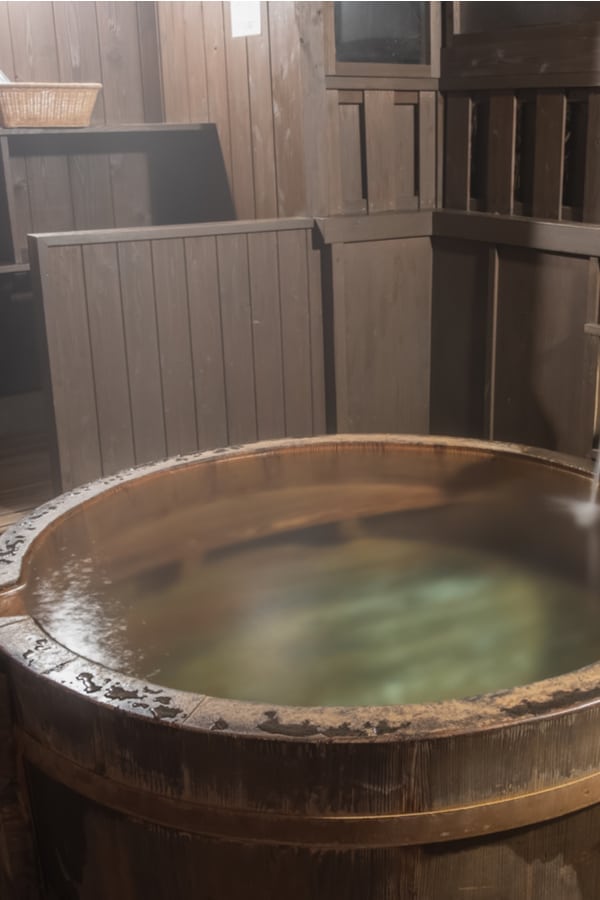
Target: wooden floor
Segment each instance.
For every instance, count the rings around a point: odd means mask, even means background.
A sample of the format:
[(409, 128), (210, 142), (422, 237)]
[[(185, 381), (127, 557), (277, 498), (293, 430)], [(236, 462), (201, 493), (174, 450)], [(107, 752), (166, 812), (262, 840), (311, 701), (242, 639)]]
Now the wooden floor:
[(27, 514), (31, 510), (51, 497), (53, 493), (51, 484), (50, 465), (46, 438), (39, 434), (25, 434), (21, 435), (0, 435), (0, 533)]

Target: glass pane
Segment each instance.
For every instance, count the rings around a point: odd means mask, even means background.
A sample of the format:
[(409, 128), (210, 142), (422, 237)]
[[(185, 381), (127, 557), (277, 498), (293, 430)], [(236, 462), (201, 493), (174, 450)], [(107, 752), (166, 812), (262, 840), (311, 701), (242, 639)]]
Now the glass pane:
[(351, 62), (401, 64), (427, 64), (429, 60), (429, 43), (428, 39), (429, 23), (428, 4), (423, 2), (336, 2), (335, 7), (335, 23), (336, 57), (339, 62)]
[(460, 33), (490, 32), (528, 26), (559, 24), (573, 24), (590, 21), (600, 20), (600, 4), (593, 2), (462, 2), (460, 6)]

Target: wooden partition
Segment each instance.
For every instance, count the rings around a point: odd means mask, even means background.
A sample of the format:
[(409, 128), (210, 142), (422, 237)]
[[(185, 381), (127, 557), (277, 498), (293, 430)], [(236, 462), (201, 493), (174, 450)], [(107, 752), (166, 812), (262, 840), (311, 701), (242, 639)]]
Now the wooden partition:
[(326, 305), (326, 358), (331, 367), (330, 428), (339, 432), (393, 432), (427, 433), (429, 429), (429, 401), (432, 213), (422, 212), (365, 217), (331, 218), (317, 221), (324, 245), (324, 301)]
[(43, 305), (60, 487), (66, 489), (131, 465), (199, 449), (283, 436), (307, 436), (324, 432), (325, 424), (322, 323), (319, 254), (311, 245), (312, 220), (297, 219), (47, 235), (31, 239), (34, 271)]
[(585, 323), (598, 321), (600, 289), (599, 267), (600, 227), (532, 221), (524, 218), (449, 212), (434, 213), (434, 234), (431, 429), (436, 432), (486, 437), (544, 447), (582, 456), (589, 455), (596, 426), (597, 339), (584, 332)]

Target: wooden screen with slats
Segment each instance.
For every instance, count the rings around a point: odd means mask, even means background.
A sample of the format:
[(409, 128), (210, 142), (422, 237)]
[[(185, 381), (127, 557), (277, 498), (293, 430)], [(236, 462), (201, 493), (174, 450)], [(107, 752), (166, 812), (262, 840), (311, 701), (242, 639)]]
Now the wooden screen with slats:
[(43, 307), (55, 427), (60, 486), (65, 489), (133, 465), (190, 451), (269, 438), (318, 434), (325, 430), (324, 372), (319, 252), (312, 247), (312, 220), (284, 220), (49, 235), (30, 239), (33, 263)]

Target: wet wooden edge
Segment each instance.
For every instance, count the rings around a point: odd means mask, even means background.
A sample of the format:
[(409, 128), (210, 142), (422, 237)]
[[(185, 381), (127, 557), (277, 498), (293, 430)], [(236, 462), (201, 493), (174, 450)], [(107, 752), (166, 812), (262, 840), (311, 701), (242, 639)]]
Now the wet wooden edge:
[[(222, 699), (175, 691), (118, 673), (74, 654), (43, 631), (32, 618), (17, 610), (14, 616), (0, 617), (0, 656), (4, 654), (13, 665), (30, 668), (64, 688), (107, 708), (124, 709), (133, 716), (142, 716), (193, 731), (209, 732), (222, 731), (229, 735), (298, 741), (386, 742), (473, 733), (560, 715), (582, 708), (600, 705), (600, 662), (567, 674), (520, 687), (464, 699), (398, 706), (298, 707)], [(136, 481), (159, 477), (163, 472), (220, 460), (232, 460), (254, 455), (309, 451), (313, 449), (380, 446), (440, 449), (461, 455), (472, 453), (507, 456), (590, 478), (591, 463), (564, 455), (513, 444), (429, 436), (343, 435), (270, 441), (179, 456), (169, 460), (134, 468), (73, 490), (43, 505), (0, 537), (0, 600), (26, 580), (27, 560), (43, 531), (77, 510), (81, 504), (99, 502), (105, 496)], [(145, 702), (153, 697), (164, 698), (157, 704)]]

